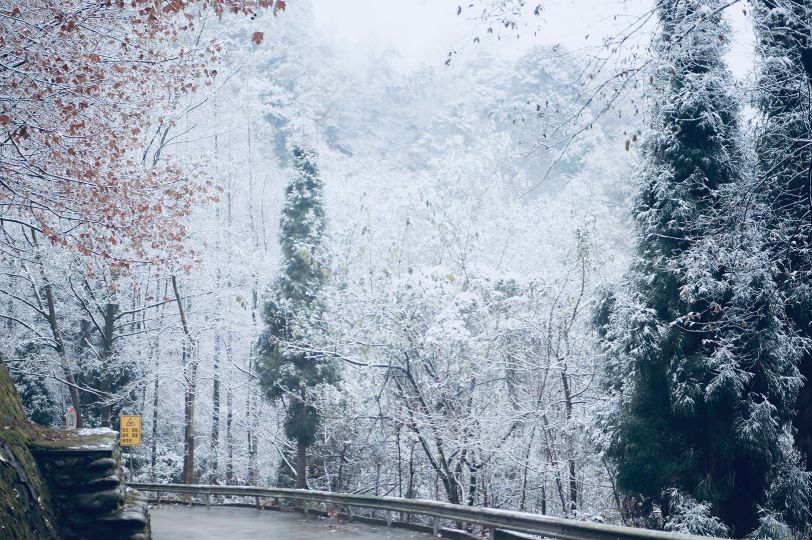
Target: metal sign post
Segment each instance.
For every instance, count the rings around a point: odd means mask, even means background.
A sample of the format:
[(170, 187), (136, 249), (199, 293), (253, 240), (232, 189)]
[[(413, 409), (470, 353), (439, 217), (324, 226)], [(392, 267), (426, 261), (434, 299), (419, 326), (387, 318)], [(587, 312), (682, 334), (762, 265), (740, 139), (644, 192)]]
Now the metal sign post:
[[(121, 415), (119, 427), (120, 432), (119, 441), (121, 447), (133, 447), (141, 444), (141, 415)], [(129, 468), (131, 477), (133, 472), (132, 459), (132, 449), (130, 449), (129, 454), (130, 467)]]

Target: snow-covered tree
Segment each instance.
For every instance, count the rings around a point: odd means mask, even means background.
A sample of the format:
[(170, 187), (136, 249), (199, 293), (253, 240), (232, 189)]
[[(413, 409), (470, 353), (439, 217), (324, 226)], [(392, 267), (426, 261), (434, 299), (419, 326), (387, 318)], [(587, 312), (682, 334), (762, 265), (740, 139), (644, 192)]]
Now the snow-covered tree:
[[(801, 347), (787, 326), (782, 299), (771, 280), (763, 241), (740, 208), (741, 194), (749, 185), (748, 160), (738, 122), (738, 105), (723, 58), (727, 40), (719, 2), (659, 1), (657, 7), (662, 29), (654, 46), (658, 64), (652, 76), (658, 87), (651, 100), (650, 122), (634, 211), (639, 233), (638, 260), (622, 293), (606, 300), (614, 304), (602, 332), (609, 352), (606, 373), (608, 389), (616, 395), (616, 408), (603, 418), (611, 435), (608, 451), (617, 466), (618, 486), (634, 499), (628, 510), (651, 515), (651, 504), (656, 504), (670, 526), (690, 529), (686, 515), (718, 519), (736, 535), (745, 535), (757, 527), (760, 509), (771, 506), (767, 492), (782, 472), (798, 467), (780, 441), (788, 433), (800, 379), (796, 366)], [(802, 493), (794, 503), (805, 504)], [(780, 508), (790, 514), (800, 509)]]
[(301, 327), (317, 319), (321, 311), (319, 293), (329, 273), (329, 264), (325, 243), (326, 227), (322, 186), (313, 151), (299, 143), (292, 150), (295, 172), (287, 186), (280, 224), (280, 241), (282, 249), (282, 263), (279, 275), (269, 292), (264, 311), (266, 329), (260, 340), (261, 359), (258, 365), (261, 382), (267, 396), (274, 401), (282, 400), (286, 406), (285, 431), (288, 438), (297, 442), (295, 488), (306, 488), (307, 450), (316, 440), (321, 414), (314, 404), (313, 389), (324, 384), (333, 384), (338, 380), (331, 361), (322, 356), (310, 354), (288, 347), (286, 343), (301, 337)]
[[(812, 166), (812, 149), (808, 146), (812, 132), (812, 111), (810, 105), (812, 74), (812, 43), (810, 39), (812, 7), (807, 2), (791, 0), (784, 1), (758, 0), (753, 3), (759, 66), (755, 100), (760, 114), (756, 139), (756, 148), (758, 160), (759, 193), (765, 206), (762, 218), (769, 235), (768, 249), (775, 264), (773, 272), (775, 281), (786, 301), (788, 311), (797, 332), (808, 339), (812, 337), (812, 290), (810, 264), (812, 260), (812, 226), (809, 203), (812, 191), (808, 176)], [(812, 461), (812, 351), (806, 349), (801, 359), (800, 370), (806, 381), (801, 391), (795, 419), (796, 439), (809, 468)]]

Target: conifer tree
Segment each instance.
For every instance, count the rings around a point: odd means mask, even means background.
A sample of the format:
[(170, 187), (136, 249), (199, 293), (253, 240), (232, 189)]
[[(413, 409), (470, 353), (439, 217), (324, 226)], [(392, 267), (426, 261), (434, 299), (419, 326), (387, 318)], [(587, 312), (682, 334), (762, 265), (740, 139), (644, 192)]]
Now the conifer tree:
[(319, 318), (321, 312), (319, 293), (328, 273), (328, 259), (325, 246), (326, 225), (323, 201), (322, 184), (315, 161), (315, 152), (299, 144), (292, 149), (294, 173), (287, 187), (280, 225), (280, 238), (282, 257), (280, 273), (272, 287), (264, 309), (266, 328), (260, 340), (258, 369), (261, 383), (267, 396), (273, 401), (284, 402), (286, 407), (285, 432), (288, 438), (297, 444), (295, 488), (306, 488), (307, 449), (315, 442), (321, 415), (313, 402), (313, 388), (323, 384), (334, 384), (337, 380), (336, 370), (329, 360), (302, 351), (303, 347), (290, 347), (302, 340), (308, 327)]
[[(700, 534), (748, 534), (766, 521), (801, 528), (808, 482), (798, 471), (789, 428), (799, 380), (796, 364), (801, 349), (787, 328), (782, 299), (773, 285), (759, 233), (737, 211), (738, 194), (747, 186), (747, 155), (741, 150), (737, 100), (731, 92), (732, 81), (723, 61), (727, 30), (721, 19), (721, 1), (660, 0), (656, 3), (662, 30), (653, 47), (659, 59), (654, 78), (660, 86), (650, 105), (650, 121), (634, 214), (639, 233), (637, 261), (621, 294), (607, 299), (597, 317), (607, 349), (606, 380), (618, 406), (603, 418), (609, 435), (608, 453), (617, 467), (618, 485), (633, 502), (633, 512), (651, 515), (654, 505), (660, 509), (665, 528)], [(800, 497), (786, 497), (789, 483), (800, 489)]]
[[(812, 138), (812, 116), (810, 84), (812, 80), (812, 5), (805, 0), (760, 0), (754, 3), (754, 17), (760, 61), (757, 89), (757, 103), (761, 118), (756, 144), (759, 177), (765, 205), (764, 222), (770, 234), (769, 248), (774, 262), (774, 279), (787, 302), (788, 312), (798, 333), (807, 339), (812, 338), (812, 211), (809, 204), (812, 199), (812, 149), (808, 143)], [(800, 393), (795, 420), (797, 444), (805, 457), (807, 469), (812, 468), (812, 349), (806, 348), (799, 367), (806, 381)]]

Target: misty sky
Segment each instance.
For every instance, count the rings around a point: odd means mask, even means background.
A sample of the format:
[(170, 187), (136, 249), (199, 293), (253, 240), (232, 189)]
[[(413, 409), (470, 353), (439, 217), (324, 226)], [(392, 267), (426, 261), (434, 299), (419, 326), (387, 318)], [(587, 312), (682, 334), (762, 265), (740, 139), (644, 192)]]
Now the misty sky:
[[(396, 67), (407, 71), (422, 64), (438, 65), (442, 63), (450, 50), (462, 51), (478, 46), (473, 43), (474, 36), (481, 35), (483, 43), (486, 38), (483, 24), (475, 19), (475, 10), (466, 10), (458, 17), (456, 7), (474, 3), (455, 0), (314, 0), (316, 23), (340, 53), (350, 61), (363, 61), (372, 53), (391, 52), (396, 54)], [(636, 16), (651, 9), (652, 0), (538, 0), (543, 6), (542, 15), (536, 18), (531, 13), (537, 2), (528, 1), (528, 13), (523, 19), (520, 40), (506, 34), (498, 43), (490, 44), (507, 57), (514, 57), (536, 44), (560, 44), (572, 50), (587, 53), (600, 45), (604, 37), (612, 35)], [(752, 47), (751, 26), (741, 4), (734, 4), (728, 11), (728, 19), (734, 27), (734, 43), (728, 60), (736, 76), (744, 76), (752, 65)]]

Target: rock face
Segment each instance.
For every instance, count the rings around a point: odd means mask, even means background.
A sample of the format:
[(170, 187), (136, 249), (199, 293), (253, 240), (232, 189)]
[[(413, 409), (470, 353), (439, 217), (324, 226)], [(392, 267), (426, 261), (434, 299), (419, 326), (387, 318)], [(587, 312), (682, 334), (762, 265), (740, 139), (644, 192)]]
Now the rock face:
[(116, 432), (107, 429), (79, 430), (66, 437), (64, 433), (51, 431), (27, 421), (17, 393), (5, 364), (0, 357), (0, 539), (29, 540), (81, 539), (86, 540), (150, 540), (149, 521), (146, 500), (136, 492), (127, 489), (123, 481)]
[(69, 440), (51, 441), (35, 441), (30, 444), (32, 453), (47, 483), (59, 529), (59, 537), (68, 540), (74, 539), (93, 540), (146, 540), (150, 538), (148, 513), (146, 500), (136, 492), (127, 488), (123, 480), (119, 449), (116, 441), (117, 433), (108, 429), (79, 430)]
[(57, 538), (56, 523), (51, 507), (47, 487), (43, 481), (37, 468), (33, 457), (27, 446), (29, 441), (28, 426), (17, 392), (11, 381), (7, 368), (0, 357), (0, 538), (11, 538), (20, 540)]

